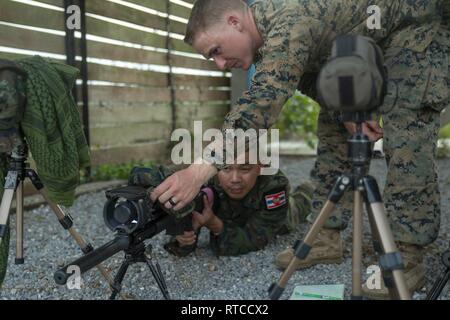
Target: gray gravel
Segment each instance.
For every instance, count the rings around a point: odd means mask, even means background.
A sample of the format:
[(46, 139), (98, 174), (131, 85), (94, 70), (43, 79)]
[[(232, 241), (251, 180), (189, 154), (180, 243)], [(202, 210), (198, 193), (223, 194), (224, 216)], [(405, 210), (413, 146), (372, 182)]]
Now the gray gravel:
[[(200, 234), (199, 247), (195, 253), (185, 258), (179, 258), (169, 255), (162, 247), (169, 237), (161, 233), (146, 242), (151, 245), (165, 275), (172, 299), (267, 299), (267, 290), (271, 282), (277, 281), (281, 274), (273, 265), (272, 261), (276, 253), (292, 245), (297, 237), (303, 236), (308, 226), (302, 225), (295, 233), (279, 237), (264, 250), (237, 257), (214, 257), (208, 246), (208, 235), (205, 230)], [(0, 292), (0, 299), (108, 299), (108, 286), (95, 268), (83, 275), (83, 283), (80, 290), (57, 285), (52, 278), (57, 269), (79, 257), (80, 251), (68, 233), (61, 228), (47, 205), (25, 212), (25, 265), (14, 265), (15, 241), (13, 232), (10, 251), (9, 266), (4, 284)], [(97, 248), (113, 238), (112, 234), (103, 224), (102, 211), (105, 200), (103, 191), (80, 196), (69, 211), (74, 218), (77, 230)], [(288, 299), (296, 284), (344, 284), (346, 298), (350, 296), (351, 284), (351, 246), (346, 240), (345, 261), (340, 265), (321, 265), (299, 272), (295, 272), (289, 282), (282, 299)], [(440, 176), (440, 185), (442, 193), (442, 224), (440, 237), (431, 247), (426, 257), (427, 277), (427, 289), (431, 288), (436, 276), (443, 268), (438, 255), (448, 247), (449, 239), (450, 185), (450, 159), (439, 160)], [(123, 292), (127, 298), (138, 299), (161, 299), (162, 296), (148, 268), (141, 262), (130, 267), (123, 283)], [(283, 157), (280, 166), (287, 174), (294, 186), (307, 179), (314, 160), (313, 158), (297, 158)], [(371, 169), (382, 187), (384, 182), (385, 168), (381, 160), (375, 160)], [(120, 253), (106, 261), (105, 265), (111, 270), (116, 271), (122, 260), (124, 254)], [(414, 299), (422, 299), (426, 296), (424, 291), (414, 295)], [(351, 229), (347, 228), (343, 238), (349, 240)], [(366, 265), (373, 263), (372, 258), (366, 257), (364, 261)], [(12, 225), (15, 226), (15, 216), (12, 216)], [(442, 299), (450, 299), (448, 292)]]

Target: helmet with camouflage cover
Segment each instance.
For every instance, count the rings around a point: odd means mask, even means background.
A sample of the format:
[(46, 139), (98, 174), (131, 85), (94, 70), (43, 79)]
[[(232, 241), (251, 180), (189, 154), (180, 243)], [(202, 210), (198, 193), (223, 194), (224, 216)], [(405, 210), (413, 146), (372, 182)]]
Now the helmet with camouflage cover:
[(26, 74), (12, 61), (0, 59), (0, 152), (5, 153), (11, 152), (13, 148), (20, 140), (19, 131), (19, 125), (22, 118), (25, 106), (26, 97), (25, 84)]

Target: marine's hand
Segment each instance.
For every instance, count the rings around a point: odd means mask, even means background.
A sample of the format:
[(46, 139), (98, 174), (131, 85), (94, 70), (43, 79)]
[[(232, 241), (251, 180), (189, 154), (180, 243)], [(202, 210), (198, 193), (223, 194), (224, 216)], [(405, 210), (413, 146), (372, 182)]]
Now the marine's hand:
[(152, 202), (157, 199), (168, 209), (174, 208), (174, 210), (180, 210), (196, 197), (199, 192), (202, 185), (211, 177), (216, 173), (216, 169), (211, 164), (193, 164), (187, 168), (174, 173), (160, 184), (157, 188), (154, 189), (151, 195)]

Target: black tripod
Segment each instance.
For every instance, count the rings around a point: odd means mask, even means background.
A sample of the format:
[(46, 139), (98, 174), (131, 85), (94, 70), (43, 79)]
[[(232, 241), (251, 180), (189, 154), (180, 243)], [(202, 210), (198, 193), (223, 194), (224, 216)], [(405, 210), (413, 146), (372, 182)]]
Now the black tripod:
[(125, 275), (130, 265), (135, 263), (142, 262), (146, 263), (150, 270), (161, 292), (166, 300), (169, 300), (170, 298), (168, 290), (163, 273), (162, 272), (159, 263), (153, 264), (151, 255), (152, 247), (150, 244), (146, 246), (142, 241), (136, 245), (132, 246), (125, 250), (125, 257), (114, 279), (114, 284), (110, 287), (112, 287), (112, 293), (109, 300), (114, 300), (116, 296), (121, 290), (121, 285)]
[(385, 283), (391, 298), (410, 299), (411, 297), (406, 284), (403, 272), (404, 267), (401, 256), (397, 249), (385, 212), (378, 186), (374, 177), (367, 175), (368, 167), (371, 158), (372, 146), (366, 135), (362, 134), (363, 115), (358, 113), (351, 119), (357, 123), (357, 131), (348, 141), (348, 153), (352, 166), (351, 173), (345, 173), (338, 178), (328, 197), (327, 201), (305, 237), (303, 241), (297, 241), (294, 246), (294, 256), (277, 284), (273, 283), (269, 290), (269, 298), (274, 299), (279, 299), (283, 292), (288, 281), (293, 273), (297, 268), (299, 261), (306, 258), (312, 248), (313, 242), (317, 235), (336, 205), (344, 194), (348, 187), (351, 187), (354, 193), (353, 224), (354, 228), (353, 233), (352, 280), (352, 299), (362, 299), (361, 273), (362, 269), (362, 228), (363, 198), (366, 205), (375, 249), (380, 256), (380, 263)]
[[(27, 162), (28, 148), (26, 143), (23, 138), (20, 138), (18, 143), (14, 147), (10, 157), (9, 168), (5, 179), (4, 190), (0, 208), (0, 243), (7, 234), (8, 220), (11, 206), (14, 195), (16, 192), (16, 255), (15, 264), (24, 264), (23, 249), (23, 192), (25, 179), (29, 178), (36, 189), (43, 197), (57, 217), (58, 220), (64, 229), (66, 229), (75, 240), (85, 255), (93, 250), (92, 245), (84, 241), (80, 234), (73, 228), (73, 219), (69, 214), (65, 214), (61, 207), (49, 200), (44, 190), (44, 186), (36, 172), (30, 168)], [(109, 274), (103, 266), (99, 264), (97, 268), (110, 285), (114, 282)]]
[(449, 249), (443, 253), (442, 257), (442, 261), (444, 265), (446, 268), (443, 273), (436, 281), (426, 298), (426, 300), (434, 300), (438, 299), (444, 288), (448, 282), (450, 278), (450, 249)]
[(167, 229), (168, 225), (173, 222), (174, 217), (165, 214), (147, 223), (143, 228), (136, 230), (130, 234), (124, 229), (118, 229), (116, 237), (112, 240), (98, 248), (72, 262), (55, 272), (54, 276), (55, 282), (61, 285), (65, 285), (71, 275), (68, 271), (69, 266), (77, 266), (82, 274), (122, 250), (125, 252), (125, 258), (112, 284), (110, 284), (112, 292), (110, 299), (115, 299), (116, 295), (121, 292), (121, 284), (129, 266), (134, 263), (141, 262), (145, 262), (150, 269), (165, 299), (170, 299), (164, 276), (158, 263), (154, 265), (152, 261), (151, 251), (152, 249), (151, 245), (145, 245), (144, 241)]

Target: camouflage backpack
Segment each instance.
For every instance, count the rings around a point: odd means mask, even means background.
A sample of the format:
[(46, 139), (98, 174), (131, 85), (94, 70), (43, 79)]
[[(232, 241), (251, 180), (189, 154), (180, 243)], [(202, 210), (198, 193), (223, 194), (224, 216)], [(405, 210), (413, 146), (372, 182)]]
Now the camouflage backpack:
[(18, 136), (19, 129), (19, 125), (23, 115), (26, 100), (25, 85), (26, 73), (12, 61), (3, 59), (0, 59), (0, 152), (5, 153), (10, 152)]

